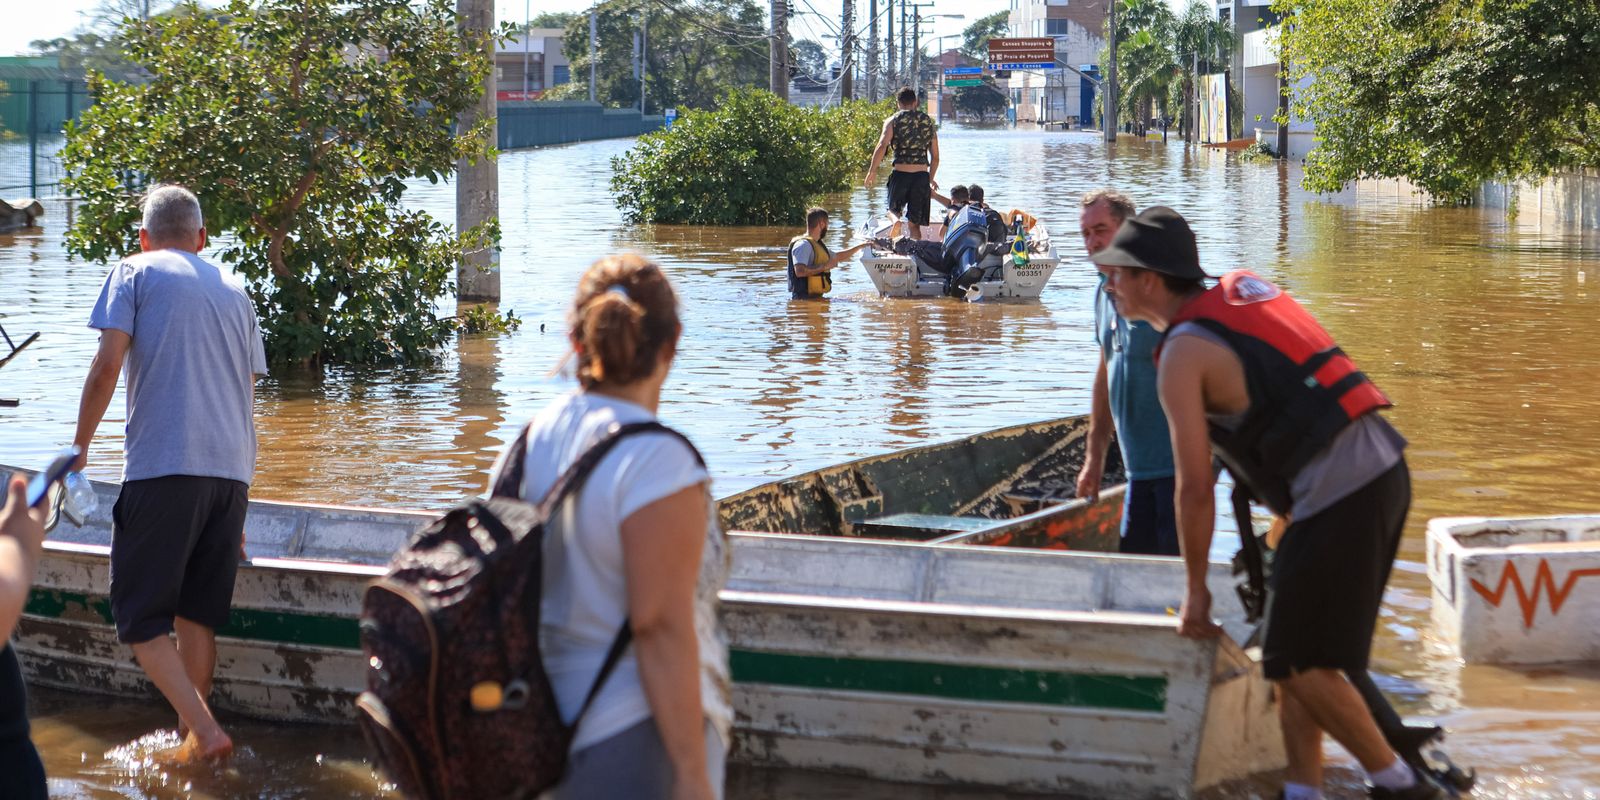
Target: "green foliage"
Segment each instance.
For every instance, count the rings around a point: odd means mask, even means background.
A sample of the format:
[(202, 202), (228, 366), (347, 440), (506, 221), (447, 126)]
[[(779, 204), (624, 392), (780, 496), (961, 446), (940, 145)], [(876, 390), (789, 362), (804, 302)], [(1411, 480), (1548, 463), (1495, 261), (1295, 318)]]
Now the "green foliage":
[(1241, 162), (1248, 163), (1254, 163), (1275, 161), (1277, 157), (1271, 145), (1265, 142), (1258, 141), (1239, 151), (1238, 157)]
[(1406, 178), (1444, 201), (1465, 202), (1483, 180), (1539, 178), (1561, 169), (1600, 165), (1600, 95), (1600, 3), (1565, 0), (1281, 0), (1273, 9), (1284, 13), (1283, 58), (1290, 63), (1290, 80), (1314, 79), (1293, 97), (1291, 113), (1314, 122), (1321, 143), (1307, 158), (1305, 182), (1308, 189), (1331, 192), (1363, 178)]
[(463, 334), (502, 333), (514, 331), (521, 327), (522, 320), (509, 311), (502, 315), (487, 303), (464, 307), (455, 319)]
[(986, 119), (991, 115), (1003, 114), (1007, 106), (1007, 100), (1003, 90), (999, 88), (991, 75), (985, 75), (981, 77), (982, 85), (958, 87), (954, 93), (953, 102), (957, 111), (962, 112)]
[[(1119, 92), (1119, 119), (1133, 124), (1135, 133), (1144, 135), (1152, 117), (1174, 118), (1174, 111), (1182, 109), (1184, 130), (1189, 130), (1189, 117), (1194, 95), (1193, 75), (1196, 65), (1204, 73), (1225, 69), (1235, 45), (1233, 26), (1218, 19), (1210, 5), (1200, 0), (1191, 0), (1181, 17), (1175, 16), (1165, 0), (1118, 0), (1116, 23), (1118, 43), (1117, 63)], [(1109, 53), (1102, 51), (1101, 62), (1109, 61)]]
[[(701, 0), (693, 4), (652, 0), (607, 0), (596, 5), (598, 42), (597, 99), (607, 107), (638, 107), (640, 83), (634, 72), (634, 38), (644, 14), (649, 13), (646, 67), (647, 111), (656, 112), (668, 107), (710, 108), (727, 87), (766, 85), (770, 77), (765, 8), (750, 0)], [(589, 24), (586, 13), (567, 25), (563, 48), (574, 76), (590, 73)], [(554, 99), (587, 98), (587, 81), (575, 81), (550, 96)]]
[(828, 65), (827, 52), (822, 45), (815, 41), (807, 39), (798, 41), (791, 45), (791, 53), (790, 64), (796, 74), (816, 78), (820, 78), (828, 73)]
[[(565, 29), (575, 21), (582, 19), (586, 32), (587, 20), (587, 14), (581, 14), (577, 12), (543, 12), (533, 16), (527, 23), (526, 28), (531, 29)], [(519, 30), (524, 29), (520, 25)]]
[(991, 38), (1003, 37), (1007, 30), (1009, 22), (1009, 11), (999, 11), (975, 21), (963, 31), (963, 41), (960, 51), (971, 59), (986, 60), (988, 43)]
[(719, 224), (800, 224), (809, 201), (821, 194), (842, 190), (864, 169), (877, 142), (883, 120), (895, 111), (892, 102), (848, 102), (829, 110), (796, 107), (761, 89), (728, 90), (714, 110), (690, 110), (669, 129), (645, 135), (627, 154), (613, 158), (611, 188), (619, 208), (633, 222)]
[(148, 83), (132, 84), (93, 74), (89, 85), (98, 102), (69, 127), (62, 155), (67, 189), (80, 199), (66, 244), (74, 254), (103, 262), (137, 250), (138, 196), (129, 186), (139, 181), (180, 183), (197, 191), (209, 231), (223, 246), (220, 257), (244, 275), (262, 323), (270, 358), (279, 363), (423, 361), (456, 330), (455, 320), (438, 318), (435, 304), (453, 291), (454, 270), (464, 250), (488, 246), (499, 237), (495, 226), (458, 236), (445, 224), (401, 204), (407, 179), (439, 180), (450, 175), (458, 158), (492, 158), (486, 121), (456, 136), (456, 118), (476, 101), (488, 72), (487, 41), (463, 34), (452, 0), (258, 0), (234, 0), (218, 14), (183, 13), (123, 28), (129, 59), (152, 76)]

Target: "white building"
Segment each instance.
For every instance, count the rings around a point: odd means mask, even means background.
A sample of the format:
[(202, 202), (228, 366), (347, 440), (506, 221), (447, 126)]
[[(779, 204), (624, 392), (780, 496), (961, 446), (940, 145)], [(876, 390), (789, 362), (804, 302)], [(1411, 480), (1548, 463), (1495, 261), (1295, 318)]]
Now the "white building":
[(496, 84), (499, 100), (506, 101), (537, 99), (546, 91), (571, 80), (570, 65), (563, 52), (563, 39), (565, 31), (561, 29), (532, 29), (507, 41), (496, 43)]
[[(1232, 79), (1243, 100), (1243, 131), (1231, 131), (1234, 137), (1256, 138), (1277, 148), (1278, 126), (1274, 119), (1278, 109), (1280, 60), (1276, 41), (1280, 17), (1269, 8), (1271, 0), (1217, 0), (1219, 18), (1232, 21), (1241, 36), (1242, 46), (1235, 51), (1231, 72)], [(1315, 144), (1312, 122), (1292, 116), (1289, 122), (1288, 158), (1302, 161)]]
[(1009, 86), (1018, 121), (1088, 123), (1097, 104), (1095, 89), (1073, 67), (1096, 63), (1106, 43), (1104, 37), (1108, 0), (1011, 0), (1008, 37), (1049, 37), (1056, 38), (1056, 70), (1012, 71)]

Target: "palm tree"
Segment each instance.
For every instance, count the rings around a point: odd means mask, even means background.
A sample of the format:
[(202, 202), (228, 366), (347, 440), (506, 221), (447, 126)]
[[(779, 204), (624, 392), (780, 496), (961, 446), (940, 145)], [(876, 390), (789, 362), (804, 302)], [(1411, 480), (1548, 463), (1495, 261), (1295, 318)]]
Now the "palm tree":
[(1168, 107), (1169, 88), (1178, 77), (1180, 69), (1174, 55), (1174, 40), (1176, 21), (1165, 0), (1119, 0), (1116, 16), (1118, 46), (1117, 63), (1119, 78), (1119, 111), (1128, 119), (1134, 120), (1135, 132), (1142, 136), (1157, 105), (1165, 117)]
[(1173, 100), (1182, 104), (1181, 126), (1186, 140), (1193, 140), (1196, 123), (1194, 116), (1195, 80), (1197, 75), (1212, 71), (1217, 65), (1225, 64), (1231, 59), (1235, 44), (1234, 29), (1230, 23), (1217, 17), (1210, 5), (1202, 0), (1191, 0), (1175, 26), (1173, 40), (1176, 61), (1183, 78), (1174, 85)]

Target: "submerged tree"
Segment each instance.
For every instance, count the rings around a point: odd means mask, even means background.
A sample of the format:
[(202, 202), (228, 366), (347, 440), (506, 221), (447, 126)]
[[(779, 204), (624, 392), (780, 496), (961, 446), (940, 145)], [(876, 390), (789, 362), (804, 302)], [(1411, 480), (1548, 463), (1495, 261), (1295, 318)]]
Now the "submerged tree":
[(1362, 178), (1404, 177), (1446, 201), (1468, 201), (1482, 180), (1537, 178), (1565, 168), (1600, 166), (1600, 98), (1600, 5), (1590, 0), (1521, 0), (1509, 3), (1486, 0), (1282, 0), (1273, 8), (1285, 14), (1281, 54), (1291, 66), (1290, 80), (1311, 79), (1293, 98), (1293, 113), (1314, 122), (1320, 144), (1306, 160), (1306, 187), (1329, 192)]
[[(700, 0), (695, 3), (651, 0), (606, 0), (595, 7), (598, 44), (596, 64), (597, 99), (607, 106), (638, 107), (640, 83), (636, 67), (635, 35), (644, 32), (646, 112), (658, 113), (668, 107), (711, 108), (727, 88), (765, 85), (769, 79), (769, 58), (765, 14), (752, 0)], [(563, 45), (573, 76), (590, 72), (589, 22), (586, 14), (569, 23)], [(587, 98), (588, 81), (573, 81), (549, 94), (552, 99)]]
[(223, 244), (221, 256), (245, 278), (261, 319), (270, 357), (279, 362), (388, 362), (425, 359), (458, 328), (455, 320), (438, 316), (436, 303), (453, 292), (453, 273), (465, 248), (489, 246), (497, 230), (456, 231), (401, 201), (408, 179), (438, 180), (451, 174), (458, 158), (492, 158), (488, 121), (457, 135), (454, 121), (478, 97), (490, 67), (482, 41), (462, 31), (452, 0), (235, 0), (218, 12), (176, 14), (124, 28), (128, 57), (151, 76), (149, 83), (123, 83), (99, 74), (90, 76), (96, 104), (70, 126), (62, 157), (66, 187), (80, 199), (67, 247), (77, 255), (103, 261), (137, 250), (138, 194), (129, 188), (141, 181), (182, 183), (200, 195), (208, 230)]

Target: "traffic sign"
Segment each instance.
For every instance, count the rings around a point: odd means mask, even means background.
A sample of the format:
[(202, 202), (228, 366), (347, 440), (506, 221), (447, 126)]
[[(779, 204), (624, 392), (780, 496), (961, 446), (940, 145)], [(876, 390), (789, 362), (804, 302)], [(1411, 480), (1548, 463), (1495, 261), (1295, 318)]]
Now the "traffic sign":
[(947, 79), (944, 82), (944, 86), (952, 88), (978, 86), (984, 82), (980, 79)]
[(1053, 62), (1047, 62), (1043, 63), (1007, 63), (990, 65), (997, 71), (1008, 70), (1025, 70), (1048, 69), (1056, 69), (1060, 66)]
[(990, 39), (987, 45), (987, 60), (992, 65), (997, 65), (1030, 64), (1055, 63), (1056, 39), (1049, 37), (1032, 37), (1030, 38), (998, 38)]
[(948, 76), (963, 75), (981, 75), (982, 71), (982, 66), (962, 66), (944, 69), (944, 74)]

